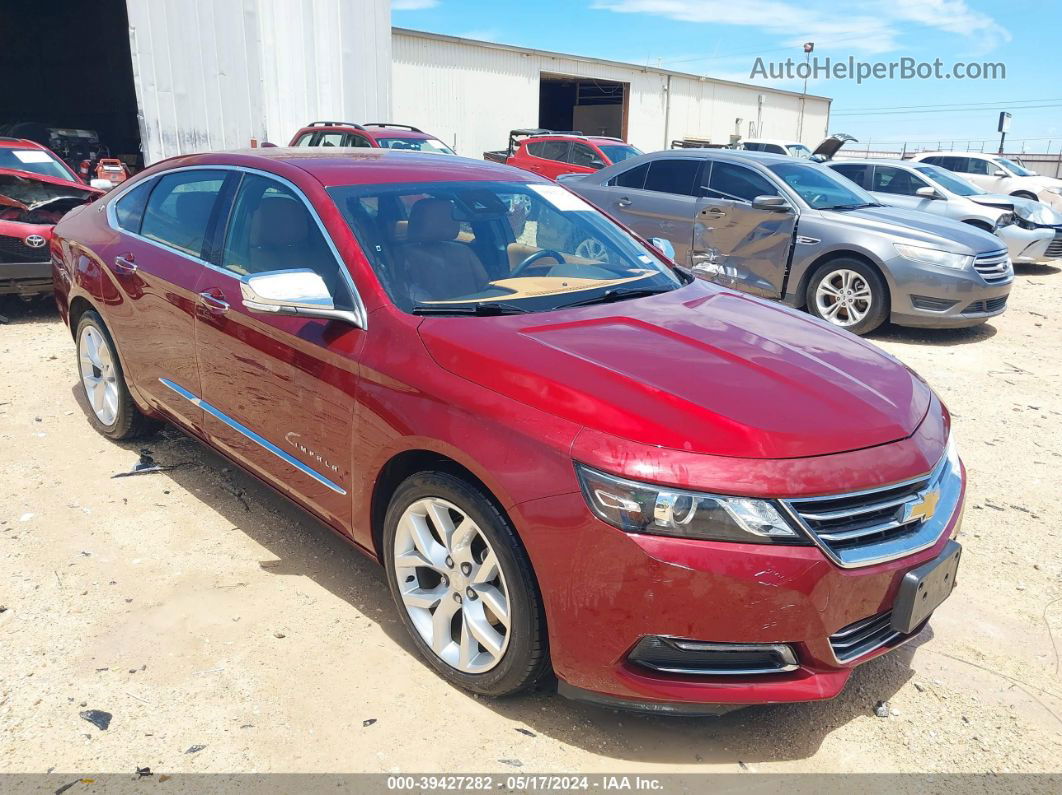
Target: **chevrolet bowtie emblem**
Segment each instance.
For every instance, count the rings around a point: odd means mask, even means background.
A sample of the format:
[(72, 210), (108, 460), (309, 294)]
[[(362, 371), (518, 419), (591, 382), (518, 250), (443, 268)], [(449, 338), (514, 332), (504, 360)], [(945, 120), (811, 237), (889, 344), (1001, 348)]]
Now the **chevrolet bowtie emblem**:
[(924, 493), (919, 501), (906, 504), (905, 507), (904, 517), (905, 521), (919, 520), (926, 521), (933, 516), (939, 503), (940, 495), (939, 489), (934, 489)]

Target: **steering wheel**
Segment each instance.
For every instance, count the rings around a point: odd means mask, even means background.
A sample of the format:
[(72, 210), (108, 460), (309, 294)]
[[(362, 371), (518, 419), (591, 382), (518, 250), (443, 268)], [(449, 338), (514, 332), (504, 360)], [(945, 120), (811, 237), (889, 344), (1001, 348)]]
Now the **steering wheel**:
[(552, 258), (556, 260), (557, 264), (565, 264), (566, 261), (562, 254), (554, 250), (545, 249), (534, 253), (525, 258), (510, 274), (510, 278), (519, 276), (533, 265), (540, 259), (545, 258)]

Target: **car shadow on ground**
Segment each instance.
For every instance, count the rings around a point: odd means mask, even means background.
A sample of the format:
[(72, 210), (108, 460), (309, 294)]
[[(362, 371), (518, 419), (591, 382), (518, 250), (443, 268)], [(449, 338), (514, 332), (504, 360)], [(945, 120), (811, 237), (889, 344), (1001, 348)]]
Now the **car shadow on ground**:
[(1062, 268), (1052, 264), (1041, 264), (1015, 263), (1013, 267), (1016, 275), (1021, 276), (1048, 276), (1062, 272)]
[(867, 335), (867, 339), (874, 342), (885, 341), (919, 346), (950, 347), (978, 343), (991, 338), (998, 332), (992, 321), (971, 327), (951, 329), (915, 328), (886, 324)]
[[(544, 681), (531, 693), (499, 700), (477, 699), (475, 703), (514, 721), (519, 729), (616, 760), (675, 764), (752, 763), (803, 759), (814, 755), (829, 733), (853, 720), (873, 717), (876, 702), (889, 700), (913, 675), (910, 664), (917, 646), (933, 637), (928, 629), (905, 647), (856, 669), (843, 694), (828, 702), (750, 707), (715, 718), (668, 717), (611, 710), (569, 701), (555, 693), (555, 681)], [(353, 611), (376, 622), (394, 643), (393, 654), (417, 655), (391, 599), (383, 569), (306, 512), (201, 443), (168, 426), (151, 438), (121, 444), (133, 454), (146, 447), (160, 465), (184, 463), (180, 468), (142, 477), (163, 477), (207, 504), (279, 560), (261, 561), (262, 569), (275, 576), (307, 577), (349, 605)], [(90, 411), (77, 383), (71, 389), (83, 411)], [(437, 675), (423, 662), (423, 677)], [(534, 765), (531, 750), (521, 763)], [(454, 689), (469, 700), (473, 695)]]
[(0, 324), (20, 325), (38, 323), (57, 322), (59, 318), (57, 306), (52, 296), (35, 296), (27, 301), (15, 295), (0, 296)]

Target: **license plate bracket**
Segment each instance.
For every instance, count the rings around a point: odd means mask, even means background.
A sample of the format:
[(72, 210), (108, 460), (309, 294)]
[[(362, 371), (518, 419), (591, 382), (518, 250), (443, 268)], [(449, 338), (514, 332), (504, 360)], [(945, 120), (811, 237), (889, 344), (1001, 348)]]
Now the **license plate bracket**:
[(955, 585), (958, 564), (962, 553), (962, 546), (954, 541), (949, 541), (942, 553), (936, 558), (906, 573), (902, 579), (892, 612), (891, 625), (895, 631), (909, 635), (950, 595)]

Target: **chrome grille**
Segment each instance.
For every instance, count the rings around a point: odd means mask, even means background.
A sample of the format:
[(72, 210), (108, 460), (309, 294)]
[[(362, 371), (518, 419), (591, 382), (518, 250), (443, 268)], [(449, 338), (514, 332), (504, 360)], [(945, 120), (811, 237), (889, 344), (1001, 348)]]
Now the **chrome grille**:
[(1006, 250), (1002, 250), (978, 256), (974, 260), (974, 268), (982, 277), (986, 281), (992, 283), (1004, 281), (1010, 277), (1011, 269), (1011, 264)]
[(835, 657), (840, 662), (848, 662), (906, 637), (891, 627), (891, 610), (859, 621), (842, 628), (828, 638)]
[(1047, 248), (1044, 256), (1048, 258), (1057, 258), (1062, 257), (1062, 230), (1058, 230), (1055, 234), (1054, 238)]
[[(915, 553), (936, 543), (958, 508), (962, 490), (961, 471), (952, 465), (947, 453), (931, 472), (922, 477), (894, 485), (849, 494), (782, 500), (783, 506), (816, 544), (838, 565), (848, 568), (870, 565)], [(927, 517), (920, 508), (925, 508), (935, 502)]]

